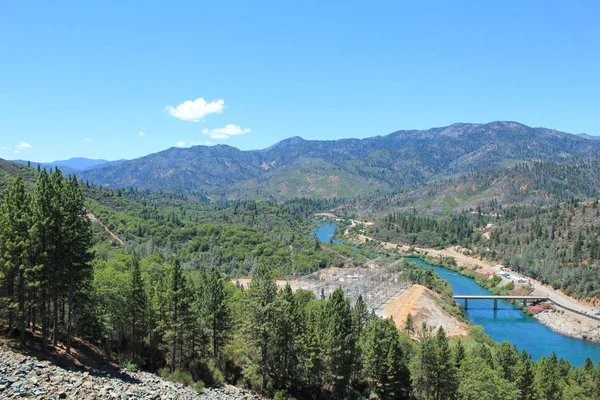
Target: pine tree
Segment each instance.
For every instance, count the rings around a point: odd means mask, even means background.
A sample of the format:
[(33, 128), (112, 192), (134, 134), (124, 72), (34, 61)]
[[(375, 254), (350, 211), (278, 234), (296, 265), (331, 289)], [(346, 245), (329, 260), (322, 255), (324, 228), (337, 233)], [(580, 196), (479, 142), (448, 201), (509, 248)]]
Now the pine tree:
[[(63, 181), (63, 194), (62, 198), (63, 218), (61, 225), (63, 243), (61, 247), (63, 251), (62, 264), (67, 284), (67, 342), (66, 351), (70, 353), (73, 334), (73, 319), (75, 308), (75, 297), (79, 290), (92, 279), (91, 263), (93, 256), (90, 251), (92, 244), (92, 238), (91, 223), (87, 217), (84, 202), (84, 197), (76, 177), (72, 177)], [(80, 297), (77, 303), (78, 307), (82, 307), (83, 298)]]
[(362, 355), (365, 374), (370, 384), (372, 391), (377, 391), (380, 386), (387, 380), (388, 371), (387, 356), (392, 338), (387, 329), (387, 320), (376, 318), (370, 322), (365, 331), (365, 335), (362, 347)]
[[(387, 356), (387, 375), (384, 384), (384, 391), (386, 399), (401, 399), (408, 398), (410, 391), (410, 375), (402, 349), (398, 333), (395, 331), (391, 338)], [(395, 324), (392, 323), (393, 328), (396, 329)]]
[(230, 336), (231, 319), (230, 312), (225, 300), (224, 284), (220, 273), (218, 269), (214, 269), (208, 277), (204, 291), (204, 305), (207, 311), (206, 316), (210, 333), (214, 358), (218, 360), (219, 350), (228, 340)]
[[(366, 327), (370, 320), (369, 312), (366, 305), (363, 300), (362, 295), (359, 295), (355, 304), (352, 310), (353, 338), (354, 343), (360, 343)], [(357, 381), (361, 379), (361, 349), (359, 346), (355, 346), (355, 353), (354, 358), (355, 362), (352, 369), (352, 377), (353, 381)]]
[(561, 398), (561, 392), (560, 388), (561, 378), (558, 364), (555, 353), (553, 353), (549, 358), (543, 357), (538, 361), (536, 368), (534, 382), (535, 390), (539, 398), (550, 400), (557, 400)]
[[(31, 272), (32, 264), (30, 229), (31, 222), (30, 197), (25, 190), (23, 178), (19, 175), (14, 181), (6, 197), (0, 213), (0, 276), (4, 276), (4, 285), (7, 289), (7, 297), (4, 303), (8, 303), (5, 309), (9, 310), (8, 325), (11, 329), (14, 310), (13, 304), (17, 304), (17, 318), (21, 344), (25, 344), (25, 322), (26, 280)], [(16, 297), (13, 293), (15, 278), (17, 290)]]
[(456, 398), (456, 393), (458, 384), (455, 367), (454, 366), (448, 340), (443, 327), (440, 327), (437, 332), (435, 337), (436, 347), (436, 356), (437, 360), (434, 385), (434, 389), (435, 399), (440, 400), (448, 400)]
[(409, 312), (406, 318), (405, 325), (404, 329), (408, 335), (410, 335), (414, 333), (414, 324), (412, 315)]
[(456, 369), (459, 369), (462, 363), (466, 356), (464, 347), (461, 340), (458, 340), (455, 345), (453, 350), (453, 359)]
[(333, 386), (334, 396), (343, 398), (347, 389), (354, 362), (354, 348), (355, 344), (352, 339), (352, 318), (348, 301), (344, 296), (342, 288), (338, 287), (331, 295), (327, 301), (325, 308), (326, 325), (325, 336), (325, 360), (328, 373), (328, 381)]
[(62, 172), (56, 167), (55, 171), (50, 174), (51, 190), (51, 203), (50, 205), (53, 216), (53, 222), (50, 226), (51, 237), (53, 242), (52, 251), (47, 253), (47, 259), (49, 267), (50, 279), (50, 283), (49, 288), (51, 297), (50, 302), (52, 313), (52, 342), (53, 346), (57, 345), (60, 332), (60, 300), (65, 291), (65, 283), (68, 282), (66, 274), (66, 265), (63, 261), (63, 257), (68, 250), (66, 234), (63, 224), (65, 218), (63, 204), (65, 197)]
[(532, 400), (535, 398), (534, 381), (534, 374), (533, 363), (528, 353), (523, 349), (519, 355), (515, 371), (515, 382), (517, 387), (520, 391), (520, 400)]
[(170, 306), (169, 315), (169, 327), (165, 334), (165, 339), (170, 342), (170, 349), (171, 363), (170, 361), (171, 372), (174, 372), (177, 366), (177, 350), (180, 343), (180, 337), (183, 329), (184, 301), (184, 290), (185, 280), (180, 262), (177, 258), (174, 262), (171, 272), (169, 299)]
[(277, 295), (277, 287), (271, 273), (270, 269), (263, 265), (259, 265), (257, 271), (249, 285), (249, 306), (250, 312), (247, 330), (248, 340), (256, 349), (258, 353), (252, 361), (256, 367), (260, 376), (260, 389), (264, 391), (273, 378), (273, 360), (272, 353), (274, 337), (274, 327), (276, 316), (274, 303)]
[(361, 347), (363, 352), (363, 359), (365, 375), (369, 382), (372, 392), (377, 392), (380, 397), (388, 399), (392, 399), (401, 398), (408, 394), (408, 388), (410, 384), (409, 373), (405, 364), (398, 331), (392, 319), (373, 318), (366, 327)]
[(131, 316), (131, 336), (132, 352), (134, 356), (139, 354), (139, 343), (138, 343), (145, 334), (146, 330), (146, 321), (148, 309), (147, 298), (146, 292), (143, 281), (138, 257), (134, 255), (131, 260), (130, 272), (131, 288), (129, 300), (129, 312)]
[(431, 330), (424, 322), (419, 333), (418, 350), (416, 355), (412, 360), (411, 376), (413, 387), (413, 392), (420, 398), (428, 400), (433, 398), (437, 362), (436, 345)]
[(53, 227), (55, 223), (55, 216), (52, 204), (53, 198), (53, 190), (49, 176), (45, 169), (40, 172), (34, 193), (32, 205), (33, 222), (32, 231), (32, 239), (34, 252), (35, 266), (33, 272), (35, 276), (33, 280), (37, 288), (37, 295), (35, 311), (39, 311), (42, 318), (42, 351), (47, 352), (49, 328), (50, 303), (52, 294), (53, 277), (52, 273), (54, 260), (51, 256), (55, 249), (52, 233)]
[(283, 290), (278, 294), (276, 301), (276, 318), (275, 345), (273, 350), (275, 361), (274, 369), (277, 376), (277, 387), (284, 388), (287, 382), (297, 382), (298, 365), (300, 358), (300, 352), (299, 343), (302, 332), (302, 323), (296, 299), (293, 294), (291, 287), (288, 283)]
[(507, 341), (503, 341), (498, 347), (494, 356), (495, 360), (495, 364), (501, 376), (505, 379), (509, 381), (515, 381), (515, 369), (517, 365), (518, 357), (518, 353), (516, 347)]

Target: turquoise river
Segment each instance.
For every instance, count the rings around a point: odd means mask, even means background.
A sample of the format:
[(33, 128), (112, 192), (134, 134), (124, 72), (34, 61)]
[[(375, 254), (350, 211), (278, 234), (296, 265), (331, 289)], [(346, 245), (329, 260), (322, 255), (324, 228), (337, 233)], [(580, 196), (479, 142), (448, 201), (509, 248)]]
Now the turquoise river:
[[(494, 312), (492, 301), (478, 300), (469, 303), (469, 307), (465, 312), (466, 317), (475, 324), (483, 327), (486, 333), (499, 342), (507, 340), (514, 344), (519, 350), (524, 349), (536, 360), (543, 356), (548, 356), (554, 351), (558, 357), (566, 359), (574, 366), (582, 365), (586, 357), (590, 356), (594, 364), (600, 360), (600, 344), (590, 342), (565, 336), (553, 331), (533, 318), (524, 314), (521, 309), (505, 301), (500, 301), (498, 305), (499, 309)], [(445, 268), (430, 265), (417, 258), (409, 258), (409, 261), (413, 261), (426, 268), (431, 268), (451, 284), (455, 295), (483, 295), (492, 293), (476, 284), (474, 280), (463, 276), (455, 272)], [(320, 223), (314, 232), (321, 242), (329, 242), (337, 225), (330, 223)], [(335, 243), (343, 244), (334, 239)]]

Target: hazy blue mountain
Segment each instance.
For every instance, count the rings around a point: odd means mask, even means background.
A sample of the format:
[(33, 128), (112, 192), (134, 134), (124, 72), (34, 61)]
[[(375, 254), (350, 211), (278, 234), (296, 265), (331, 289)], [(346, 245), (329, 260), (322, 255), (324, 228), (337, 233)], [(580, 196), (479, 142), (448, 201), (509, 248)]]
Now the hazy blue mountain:
[(125, 161), (125, 160), (110, 161), (101, 159), (93, 159), (78, 157), (65, 160), (60, 160), (47, 163), (43, 163), (25, 160), (11, 160), (17, 164), (30, 165), (35, 168), (39, 165), (48, 169), (58, 167), (65, 174), (71, 174), (80, 171), (97, 168), (102, 166), (115, 165)]

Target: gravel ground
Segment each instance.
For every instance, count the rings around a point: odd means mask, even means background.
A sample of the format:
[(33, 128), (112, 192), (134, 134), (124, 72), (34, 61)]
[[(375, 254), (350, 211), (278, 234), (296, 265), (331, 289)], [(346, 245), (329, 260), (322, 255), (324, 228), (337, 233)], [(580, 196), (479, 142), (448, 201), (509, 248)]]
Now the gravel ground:
[(115, 369), (111, 371), (99, 371), (94, 369), (78, 371), (65, 369), (50, 362), (41, 360), (33, 356), (28, 356), (17, 353), (7, 347), (0, 345), (0, 399), (26, 398), (45, 399), (151, 399), (155, 400), (172, 399), (225, 399), (229, 400), (244, 399), (262, 399), (262, 397), (250, 392), (231, 386), (216, 388), (205, 388), (201, 394), (186, 386), (163, 379), (154, 374), (143, 372), (131, 372)]

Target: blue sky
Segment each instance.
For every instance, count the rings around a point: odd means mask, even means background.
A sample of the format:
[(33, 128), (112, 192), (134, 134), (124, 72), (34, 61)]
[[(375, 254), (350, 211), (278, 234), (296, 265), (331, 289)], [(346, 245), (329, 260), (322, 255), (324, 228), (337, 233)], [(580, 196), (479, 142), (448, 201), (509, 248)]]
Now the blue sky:
[(509, 120), (576, 133), (600, 134), (600, 50), (599, 1), (441, 1), (437, 2), (361, 1), (225, 1), (213, 2), (91, 1), (63, 2), (4, 0), (0, 4), (0, 158), (48, 161), (78, 156), (109, 159), (134, 158), (178, 145), (225, 143), (243, 149), (263, 148), (287, 137), (298, 135), (310, 140), (381, 135), (401, 129), (422, 129), (454, 123)]

